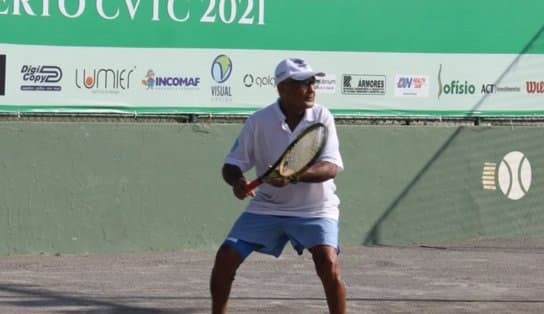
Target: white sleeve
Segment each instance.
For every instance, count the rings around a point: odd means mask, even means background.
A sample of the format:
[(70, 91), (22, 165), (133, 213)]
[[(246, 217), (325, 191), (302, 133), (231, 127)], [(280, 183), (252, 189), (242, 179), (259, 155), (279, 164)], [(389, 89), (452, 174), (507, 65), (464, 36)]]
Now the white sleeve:
[(254, 131), (253, 120), (249, 118), (246, 121), (240, 133), (234, 142), (229, 152), (224, 159), (224, 163), (238, 166), (243, 173), (251, 169), (254, 165), (254, 152), (253, 137)]
[(323, 123), (326, 125), (328, 132), (328, 136), (326, 144), (319, 158), (319, 160), (327, 161), (335, 164), (338, 166), (338, 170), (341, 171), (344, 169), (343, 161), (340, 153), (339, 144), (339, 140), (337, 134), (334, 118), (332, 114), (326, 109), (324, 109), (323, 114), (321, 121)]

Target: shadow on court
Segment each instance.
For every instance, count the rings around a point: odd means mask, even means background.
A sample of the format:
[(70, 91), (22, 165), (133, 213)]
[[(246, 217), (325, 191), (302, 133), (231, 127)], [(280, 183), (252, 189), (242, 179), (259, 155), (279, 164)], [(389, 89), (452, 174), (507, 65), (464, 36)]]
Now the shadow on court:
[[(476, 241), (432, 247), (345, 247), (340, 257), (348, 295), (348, 313), (541, 313), (544, 308), (544, 268), (544, 239), (519, 239), (515, 240)], [(122, 254), (0, 257), (0, 313), (187, 313), (210, 313), (208, 283), (214, 252), (191, 251)], [(291, 248), (287, 248), (279, 259), (259, 254), (251, 255), (239, 270), (233, 285), (229, 313), (328, 313), (323, 289), (315, 272), (311, 257), (308, 253), (298, 256)]]
[[(30, 313), (46, 311), (49, 309), (57, 309), (53, 313), (101, 313), (124, 314), (142, 314), (155, 313), (159, 314), (178, 313), (197, 313), (199, 309), (187, 309), (167, 310), (156, 308), (147, 308), (130, 306), (117, 303), (113, 301), (108, 301), (95, 299), (83, 296), (77, 296), (50, 291), (43, 289), (35, 289), (34, 287), (26, 285), (0, 285), (0, 293), (4, 294), (11, 295), (12, 300), (6, 300), (4, 296), (0, 302), (0, 307), (12, 308), (25, 313)], [(137, 299), (145, 299), (145, 297), (137, 297)], [(76, 307), (82, 309), (75, 309)]]

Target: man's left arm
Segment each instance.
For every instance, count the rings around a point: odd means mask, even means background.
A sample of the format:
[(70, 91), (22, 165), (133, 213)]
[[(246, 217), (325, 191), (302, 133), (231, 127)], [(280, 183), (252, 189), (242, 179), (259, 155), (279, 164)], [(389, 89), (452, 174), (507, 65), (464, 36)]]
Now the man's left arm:
[(332, 162), (320, 160), (315, 163), (300, 175), (296, 180), (302, 182), (314, 183), (326, 181), (335, 178), (338, 172), (338, 166)]

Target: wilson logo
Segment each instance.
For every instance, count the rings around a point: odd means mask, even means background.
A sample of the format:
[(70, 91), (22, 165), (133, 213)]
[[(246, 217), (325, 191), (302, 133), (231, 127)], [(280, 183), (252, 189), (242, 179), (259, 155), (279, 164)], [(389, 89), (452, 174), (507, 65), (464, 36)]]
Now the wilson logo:
[(531, 94), (544, 94), (544, 81), (527, 81), (526, 84), (526, 88), (528, 93)]

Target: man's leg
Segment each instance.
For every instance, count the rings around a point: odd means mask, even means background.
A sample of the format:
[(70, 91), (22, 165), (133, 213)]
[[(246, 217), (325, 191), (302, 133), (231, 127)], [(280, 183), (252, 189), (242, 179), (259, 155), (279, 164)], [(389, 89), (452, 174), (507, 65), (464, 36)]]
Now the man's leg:
[(313, 247), (310, 249), (315, 265), (317, 273), (323, 284), (330, 313), (339, 314), (344, 314), (346, 311), (346, 293), (343, 281), (341, 275), (337, 252), (335, 248), (327, 245), (319, 245)]
[(212, 299), (212, 314), (222, 314), (226, 313), (228, 299), (236, 271), (242, 262), (244, 260), (237, 251), (228, 245), (223, 244), (219, 249), (216, 255), (215, 261), (211, 276), (210, 284), (210, 288)]

